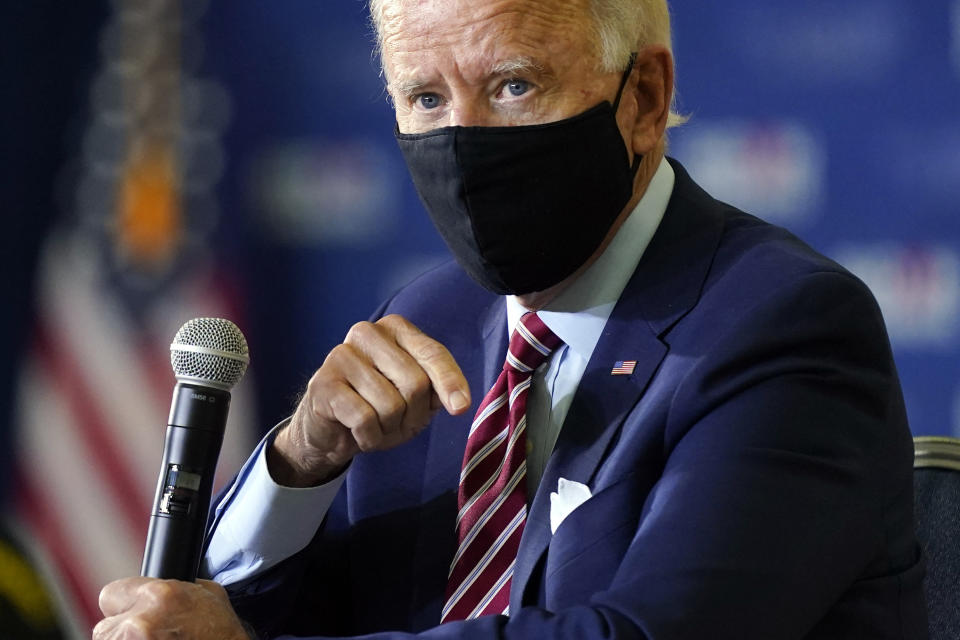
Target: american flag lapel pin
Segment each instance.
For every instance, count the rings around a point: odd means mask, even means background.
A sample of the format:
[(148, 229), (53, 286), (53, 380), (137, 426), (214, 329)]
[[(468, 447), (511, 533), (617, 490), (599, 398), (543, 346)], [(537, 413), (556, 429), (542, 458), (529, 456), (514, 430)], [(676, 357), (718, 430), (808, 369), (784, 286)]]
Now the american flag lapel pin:
[(636, 360), (628, 360), (624, 361), (616, 361), (611, 371), (611, 375), (630, 375), (634, 372), (637, 362)]

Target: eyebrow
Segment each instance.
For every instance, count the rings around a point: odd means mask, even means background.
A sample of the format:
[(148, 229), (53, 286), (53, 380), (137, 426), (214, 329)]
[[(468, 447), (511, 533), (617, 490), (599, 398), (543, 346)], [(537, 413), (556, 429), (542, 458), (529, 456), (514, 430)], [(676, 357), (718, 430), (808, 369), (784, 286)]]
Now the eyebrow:
[[(490, 68), (489, 76), (505, 76), (531, 74), (546, 75), (551, 75), (546, 66), (535, 59), (525, 56), (520, 56), (499, 61)], [(399, 95), (409, 98), (419, 93), (428, 83), (414, 77), (391, 82), (389, 87)]]
[(414, 79), (391, 82), (389, 87), (398, 94), (405, 97), (411, 97), (416, 94), (425, 86), (424, 82)]
[(547, 72), (546, 67), (538, 61), (532, 58), (525, 56), (518, 56), (518, 57), (507, 59), (499, 62), (492, 67), (491, 72), (492, 75), (505, 75), (531, 73), (542, 74)]

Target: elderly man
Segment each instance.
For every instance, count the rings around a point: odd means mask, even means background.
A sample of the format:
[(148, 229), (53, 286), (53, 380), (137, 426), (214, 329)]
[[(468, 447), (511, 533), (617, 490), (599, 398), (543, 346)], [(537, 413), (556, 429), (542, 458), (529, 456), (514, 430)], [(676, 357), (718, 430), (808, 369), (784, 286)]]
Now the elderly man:
[(357, 324), (317, 371), (293, 417), (266, 438), (217, 506), (203, 570), (223, 585), (128, 578), (105, 587), (96, 638), (225, 638), (373, 634), (373, 638), (723, 638), (925, 638), (920, 559), (912, 527), (911, 441), (882, 319), (864, 284), (787, 233), (710, 198), (664, 152), (674, 83), (665, 0), (372, 0), (371, 7), (390, 95), (396, 107), (397, 138), (425, 206), (457, 260), (425, 274), (387, 301), (370, 322)]

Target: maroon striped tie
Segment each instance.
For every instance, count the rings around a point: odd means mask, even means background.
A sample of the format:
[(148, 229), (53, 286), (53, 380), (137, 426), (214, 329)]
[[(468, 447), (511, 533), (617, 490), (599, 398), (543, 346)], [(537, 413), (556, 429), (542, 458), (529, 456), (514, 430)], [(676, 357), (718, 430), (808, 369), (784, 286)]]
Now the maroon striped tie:
[(441, 622), (476, 618), (483, 615), (508, 613), (509, 595), (515, 560), (526, 517), (526, 399), (533, 372), (562, 341), (532, 312), (521, 318), (511, 338), (503, 370), (479, 407), (468, 438), (459, 485), (457, 526), (459, 546), (451, 564)]

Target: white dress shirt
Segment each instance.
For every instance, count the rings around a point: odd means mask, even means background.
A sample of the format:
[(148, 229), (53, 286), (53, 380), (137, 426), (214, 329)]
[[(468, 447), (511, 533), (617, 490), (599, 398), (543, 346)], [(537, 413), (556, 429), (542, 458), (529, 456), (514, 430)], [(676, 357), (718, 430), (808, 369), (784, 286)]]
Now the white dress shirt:
[[(625, 221), (601, 256), (569, 287), (537, 314), (564, 343), (535, 373), (527, 402), (527, 472), (528, 500), (534, 496), (578, 385), (609, 316), (661, 221), (673, 190), (675, 174), (664, 158), (641, 200)], [(319, 487), (293, 488), (276, 485), (267, 471), (265, 448), (282, 423), (262, 440), (242, 469), (235, 483), (224, 500), (236, 494), (228, 509), (223, 514), (203, 560), (205, 573), (222, 584), (233, 583), (267, 569), (303, 549), (311, 540), (343, 483), (344, 474)], [(508, 336), (526, 310), (513, 296), (506, 296)]]

